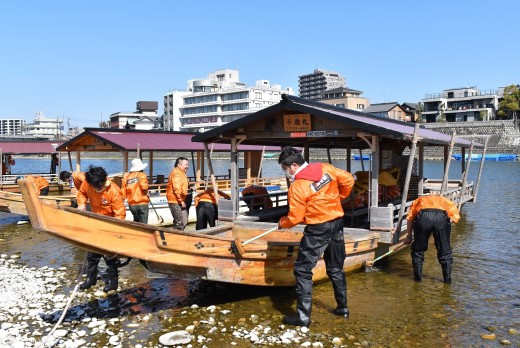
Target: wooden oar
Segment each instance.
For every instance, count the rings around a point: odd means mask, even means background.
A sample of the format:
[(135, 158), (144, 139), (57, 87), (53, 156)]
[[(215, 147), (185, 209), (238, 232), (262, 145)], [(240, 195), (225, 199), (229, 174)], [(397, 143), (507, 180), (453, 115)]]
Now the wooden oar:
[(231, 242), (231, 250), (234, 254), (243, 255), (245, 252), (245, 248), (244, 250), (243, 246), (256, 240), (274, 231), (278, 230), (278, 226), (276, 226), (259, 235), (248, 240), (242, 243), (238, 236), (235, 236), (234, 241)]

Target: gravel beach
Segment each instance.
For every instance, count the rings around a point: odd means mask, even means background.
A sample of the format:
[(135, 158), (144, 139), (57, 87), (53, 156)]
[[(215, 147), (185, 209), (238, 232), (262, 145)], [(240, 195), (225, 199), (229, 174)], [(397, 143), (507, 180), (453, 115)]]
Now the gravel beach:
[[(31, 268), (19, 263), (20, 254), (1, 254), (0, 259), (0, 293), (2, 297), (0, 304), (0, 348), (44, 347), (160, 347), (171, 346), (194, 347), (225, 347), (229, 346), (246, 347), (253, 345), (273, 345), (314, 347), (341, 346), (343, 342), (355, 339), (354, 337), (332, 337), (322, 334), (315, 334), (307, 328), (286, 327), (281, 324), (281, 314), (262, 316), (261, 305), (257, 314), (239, 318), (233, 315), (233, 304), (229, 308), (212, 305), (200, 308), (197, 304), (173, 310), (163, 310), (152, 313), (130, 315), (132, 311), (139, 313), (137, 298), (144, 293), (141, 289), (131, 295), (127, 294), (106, 294), (101, 291), (102, 281), (91, 291), (77, 292), (62, 323), (49, 335), (60, 318), (75, 285), (70, 280), (70, 270), (64, 267), (54, 268), (46, 266), (39, 268)], [(99, 318), (91, 313), (108, 313), (113, 307), (128, 308), (124, 315), (110, 318), (105, 315)], [(158, 323), (169, 330), (157, 332)], [(368, 342), (360, 342), (360, 346), (369, 346)], [(176, 320), (188, 324), (176, 324)]]

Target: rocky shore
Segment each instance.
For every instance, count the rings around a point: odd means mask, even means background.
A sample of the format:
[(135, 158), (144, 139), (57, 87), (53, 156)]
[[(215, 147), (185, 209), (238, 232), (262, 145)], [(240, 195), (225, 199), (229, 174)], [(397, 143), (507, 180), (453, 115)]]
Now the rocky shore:
[[(307, 328), (281, 326), (281, 314), (272, 314), (264, 315), (260, 304), (257, 314), (239, 318), (233, 317), (233, 305), (226, 308), (213, 305), (205, 307), (196, 305), (151, 313), (98, 318), (92, 314), (91, 304), (95, 302), (105, 314), (114, 308), (131, 308), (133, 299), (143, 295), (138, 292), (131, 297), (120, 297), (116, 294), (106, 294), (97, 288), (86, 292), (76, 292), (73, 300), (62, 323), (55, 327), (65, 308), (75, 285), (69, 280), (71, 271), (65, 267), (55, 268), (50, 267), (32, 268), (19, 263), (20, 254), (1, 254), (0, 259), (0, 293), (2, 297), (0, 304), (0, 348), (46, 347), (133, 347), (137, 348), (174, 346), (181, 347), (248, 347), (252, 345), (310, 347), (321, 347), (342, 346), (347, 342), (360, 346), (370, 346), (368, 341), (357, 342), (355, 335), (336, 337), (314, 332)], [(175, 323), (179, 320), (190, 325)], [(157, 327), (163, 327), (157, 333)]]

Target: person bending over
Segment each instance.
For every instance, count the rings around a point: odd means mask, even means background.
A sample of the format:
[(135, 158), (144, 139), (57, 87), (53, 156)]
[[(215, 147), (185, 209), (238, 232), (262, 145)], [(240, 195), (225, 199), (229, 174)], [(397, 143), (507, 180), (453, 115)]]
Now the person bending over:
[[(104, 215), (118, 218), (124, 220), (126, 216), (126, 212), (122, 195), (120, 188), (113, 182), (107, 179), (107, 174), (104, 168), (91, 165), (85, 175), (86, 180), (80, 188), (77, 195), (78, 205), (78, 209), (86, 210), (87, 201), (89, 202), (92, 212)], [(87, 278), (85, 282), (81, 284), (80, 288), (84, 290), (89, 288), (97, 283), (98, 266), (99, 262), (103, 255), (98, 253), (88, 252), (87, 255), (88, 266), (87, 271)], [(111, 258), (105, 258), (107, 266), (107, 281), (106, 286), (102, 290), (106, 292), (118, 289), (118, 270), (119, 260), (116, 256)]]

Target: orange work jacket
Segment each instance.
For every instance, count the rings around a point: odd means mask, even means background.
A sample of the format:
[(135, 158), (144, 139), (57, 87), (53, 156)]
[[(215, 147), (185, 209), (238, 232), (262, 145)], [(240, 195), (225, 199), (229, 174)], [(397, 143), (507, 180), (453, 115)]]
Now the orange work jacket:
[[(251, 194), (254, 196), (263, 195), (267, 195), (268, 191), (266, 187), (258, 185), (251, 185), (244, 188), (241, 193), (244, 198), (247, 194)], [(271, 198), (267, 196), (263, 196), (265, 197), (252, 198), (252, 205), (255, 209), (262, 208), (266, 209), (267, 208), (272, 208), (273, 204)]]
[(179, 168), (180, 167), (175, 167), (171, 172), (169, 176), (166, 190), (166, 194), (168, 203), (172, 203), (180, 205), (185, 201), (187, 195), (188, 187), (188, 181), (186, 173)]
[(460, 218), (460, 214), (458, 209), (455, 203), (448, 199), (444, 197), (437, 195), (428, 195), (417, 198), (413, 201), (407, 216), (406, 219), (409, 221), (413, 221), (419, 212), (423, 209), (438, 209), (446, 211), (448, 216), (453, 222), (457, 223)]
[(148, 188), (149, 188), (148, 179), (144, 172), (138, 171), (140, 172), (129, 172), (124, 175), (122, 182), (121, 189), (123, 194), (126, 198), (129, 205), (149, 204), (149, 198), (147, 194)]
[(47, 180), (40, 176), (26, 176), (25, 178), (31, 182), (37, 194), (39, 194), (41, 190), (49, 186), (49, 184), (47, 181)]
[(126, 210), (124, 204), (124, 200), (120, 189), (114, 182), (107, 180), (105, 188), (102, 192), (97, 192), (88, 182), (84, 182), (78, 191), (77, 198), (78, 206), (84, 206), (89, 203), (92, 211), (99, 214), (118, 218), (124, 220), (126, 216)]
[(71, 174), (74, 186), (78, 191), (82, 184), (86, 179), (85, 180), (85, 175), (83, 172), (77, 171), (73, 171)]
[(290, 228), (300, 223), (309, 224), (317, 224), (327, 222), (343, 216), (344, 214), (340, 201), (349, 196), (355, 181), (353, 175), (348, 172), (325, 163), (313, 163), (304, 168), (303, 170), (295, 175), (295, 180), (291, 185), (288, 191), (289, 210), (289, 214), (281, 218), (279, 222), (281, 228)]
[[(217, 199), (216, 201), (215, 196), (213, 188), (209, 188), (204, 191), (204, 192), (200, 193), (195, 197), (194, 201), (194, 205), (197, 206), (200, 201), (207, 202), (209, 202), (213, 204), (217, 204)], [(218, 190), (219, 199), (221, 197), (226, 199), (230, 199), (230, 196), (224, 192)]]

